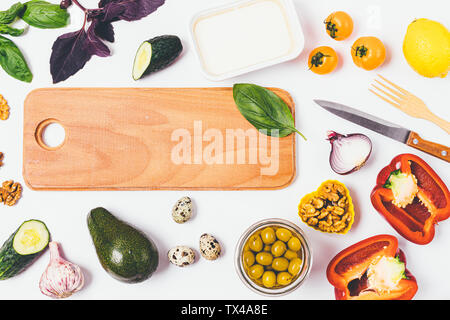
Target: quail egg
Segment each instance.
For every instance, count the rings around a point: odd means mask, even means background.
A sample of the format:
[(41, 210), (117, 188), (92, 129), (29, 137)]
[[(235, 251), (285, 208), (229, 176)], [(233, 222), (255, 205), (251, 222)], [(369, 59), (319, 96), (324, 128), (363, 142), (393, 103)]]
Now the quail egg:
[(215, 237), (209, 234), (204, 233), (200, 238), (199, 246), (201, 255), (206, 259), (209, 260), (215, 260), (220, 256), (221, 252), (221, 247), (219, 243)]
[(193, 209), (192, 201), (189, 197), (185, 196), (178, 200), (174, 206), (172, 210), (172, 214), (173, 220), (177, 223), (181, 224), (186, 222), (191, 218)]
[(168, 253), (169, 262), (179, 267), (184, 267), (193, 264), (195, 261), (195, 251), (192, 249), (186, 246), (177, 246), (171, 249), (170, 249)]

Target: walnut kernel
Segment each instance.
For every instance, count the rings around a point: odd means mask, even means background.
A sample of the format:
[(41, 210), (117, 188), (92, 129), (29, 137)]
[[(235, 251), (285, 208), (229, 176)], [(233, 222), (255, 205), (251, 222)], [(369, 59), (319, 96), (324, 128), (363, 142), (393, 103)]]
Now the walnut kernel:
[(12, 206), (17, 203), (17, 201), (21, 198), (22, 192), (22, 188), (21, 184), (13, 181), (14, 180), (11, 180), (3, 182), (2, 187), (0, 191), (0, 202), (3, 202), (5, 205)]
[(0, 120), (7, 120), (9, 116), (9, 106), (7, 102), (1, 94), (0, 97)]

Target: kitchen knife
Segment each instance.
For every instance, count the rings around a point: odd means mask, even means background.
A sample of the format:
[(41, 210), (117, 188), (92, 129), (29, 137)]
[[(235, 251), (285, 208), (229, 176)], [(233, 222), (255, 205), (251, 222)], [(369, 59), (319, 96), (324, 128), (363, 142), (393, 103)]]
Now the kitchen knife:
[(431, 142), (423, 139), (415, 132), (402, 127), (371, 115), (347, 106), (338, 103), (322, 100), (314, 100), (318, 105), (330, 112), (340, 117), (378, 133), (403, 143), (414, 148), (432, 155), (445, 161), (450, 162), (450, 148), (446, 146)]

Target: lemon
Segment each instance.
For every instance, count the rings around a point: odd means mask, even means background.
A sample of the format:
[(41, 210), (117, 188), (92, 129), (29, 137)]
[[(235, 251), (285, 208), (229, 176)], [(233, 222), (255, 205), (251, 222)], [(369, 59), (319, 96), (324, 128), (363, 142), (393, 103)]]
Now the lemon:
[(404, 56), (411, 67), (421, 75), (429, 78), (438, 77), (444, 78), (450, 69), (450, 33), (445, 26), (438, 22), (431, 20), (422, 18), (414, 21), (408, 26), (407, 32), (404, 40), (403, 47)]

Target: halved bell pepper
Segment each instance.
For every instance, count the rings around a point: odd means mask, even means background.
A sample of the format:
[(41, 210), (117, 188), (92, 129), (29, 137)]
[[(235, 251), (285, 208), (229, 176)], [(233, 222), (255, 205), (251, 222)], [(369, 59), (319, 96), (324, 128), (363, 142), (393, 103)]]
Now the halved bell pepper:
[(359, 242), (338, 253), (330, 262), (327, 269), (327, 276), (328, 280), (335, 288), (335, 296), (336, 300), (411, 300), (417, 292), (418, 287), (415, 279), (406, 268), (406, 263), (405, 256), (402, 251), (398, 249), (398, 241), (396, 237), (389, 235), (378, 235)]
[(389, 165), (382, 169), (377, 178), (377, 184), (373, 190), (371, 196), (371, 201), (374, 207), (391, 225), (398, 233), (408, 240), (417, 244), (427, 244), (433, 240), (435, 232), (435, 224), (450, 217), (450, 193), (446, 185), (433, 169), (423, 160), (417, 156), (412, 154), (402, 154), (395, 157)]

